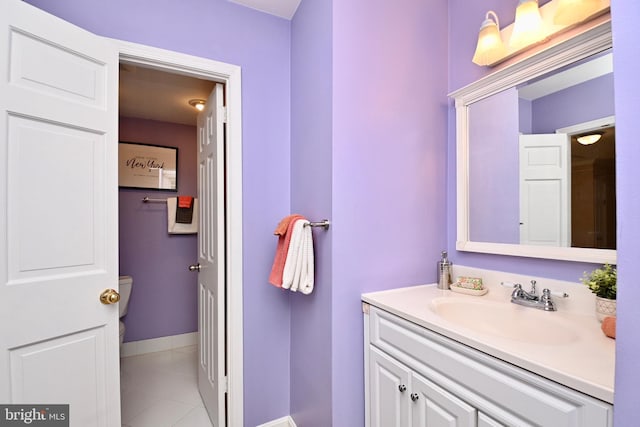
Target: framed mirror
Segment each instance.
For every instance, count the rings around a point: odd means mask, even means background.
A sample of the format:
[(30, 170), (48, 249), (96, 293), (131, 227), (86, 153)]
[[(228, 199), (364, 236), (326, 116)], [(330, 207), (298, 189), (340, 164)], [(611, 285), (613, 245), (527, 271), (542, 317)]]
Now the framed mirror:
[[(466, 251), (598, 263), (616, 263), (615, 162), (615, 116), (613, 110), (613, 56), (610, 21), (606, 21), (491, 74), (451, 94), (456, 107), (457, 191), (457, 250)], [(600, 140), (584, 146), (583, 136)]]

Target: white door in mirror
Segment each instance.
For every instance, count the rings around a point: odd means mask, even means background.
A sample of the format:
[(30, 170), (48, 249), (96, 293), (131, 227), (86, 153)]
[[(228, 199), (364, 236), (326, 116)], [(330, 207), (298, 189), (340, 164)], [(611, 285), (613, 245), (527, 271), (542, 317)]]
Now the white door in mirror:
[(571, 139), (565, 134), (533, 134), (531, 135), (520, 135), (519, 143), (520, 175), (520, 244), (537, 245), (570, 247), (570, 199), (569, 195), (570, 187), (569, 144)]

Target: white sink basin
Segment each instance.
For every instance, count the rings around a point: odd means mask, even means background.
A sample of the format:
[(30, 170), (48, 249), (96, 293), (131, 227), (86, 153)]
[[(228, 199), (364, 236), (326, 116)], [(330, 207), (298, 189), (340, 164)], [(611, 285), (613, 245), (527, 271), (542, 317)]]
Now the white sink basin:
[(508, 302), (504, 303), (489, 301), (475, 301), (463, 299), (447, 298), (435, 298), (431, 303), (430, 307), (433, 312), (450, 323), (481, 333), (521, 342), (554, 345), (571, 343), (577, 340), (580, 336), (559, 319), (554, 319), (558, 312), (545, 312), (534, 308), (519, 306)]

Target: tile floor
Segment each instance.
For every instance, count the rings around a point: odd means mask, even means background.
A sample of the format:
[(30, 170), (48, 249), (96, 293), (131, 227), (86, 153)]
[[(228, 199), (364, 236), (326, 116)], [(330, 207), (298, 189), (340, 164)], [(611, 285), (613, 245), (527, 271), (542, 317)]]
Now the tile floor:
[(202, 402), (197, 386), (197, 346), (190, 346), (171, 350), (121, 358), (121, 402), (123, 427), (208, 427), (212, 426)]

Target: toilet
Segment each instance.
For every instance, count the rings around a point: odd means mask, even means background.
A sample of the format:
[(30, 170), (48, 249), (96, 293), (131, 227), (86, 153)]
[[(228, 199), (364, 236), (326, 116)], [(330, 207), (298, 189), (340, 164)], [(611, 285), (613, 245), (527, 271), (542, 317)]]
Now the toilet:
[[(129, 299), (131, 294), (132, 284), (133, 280), (131, 276), (119, 276), (119, 292), (120, 296), (119, 307), (119, 317), (120, 319), (127, 314)], [(119, 322), (119, 337), (120, 347), (122, 347), (125, 330), (125, 325), (121, 319)]]

